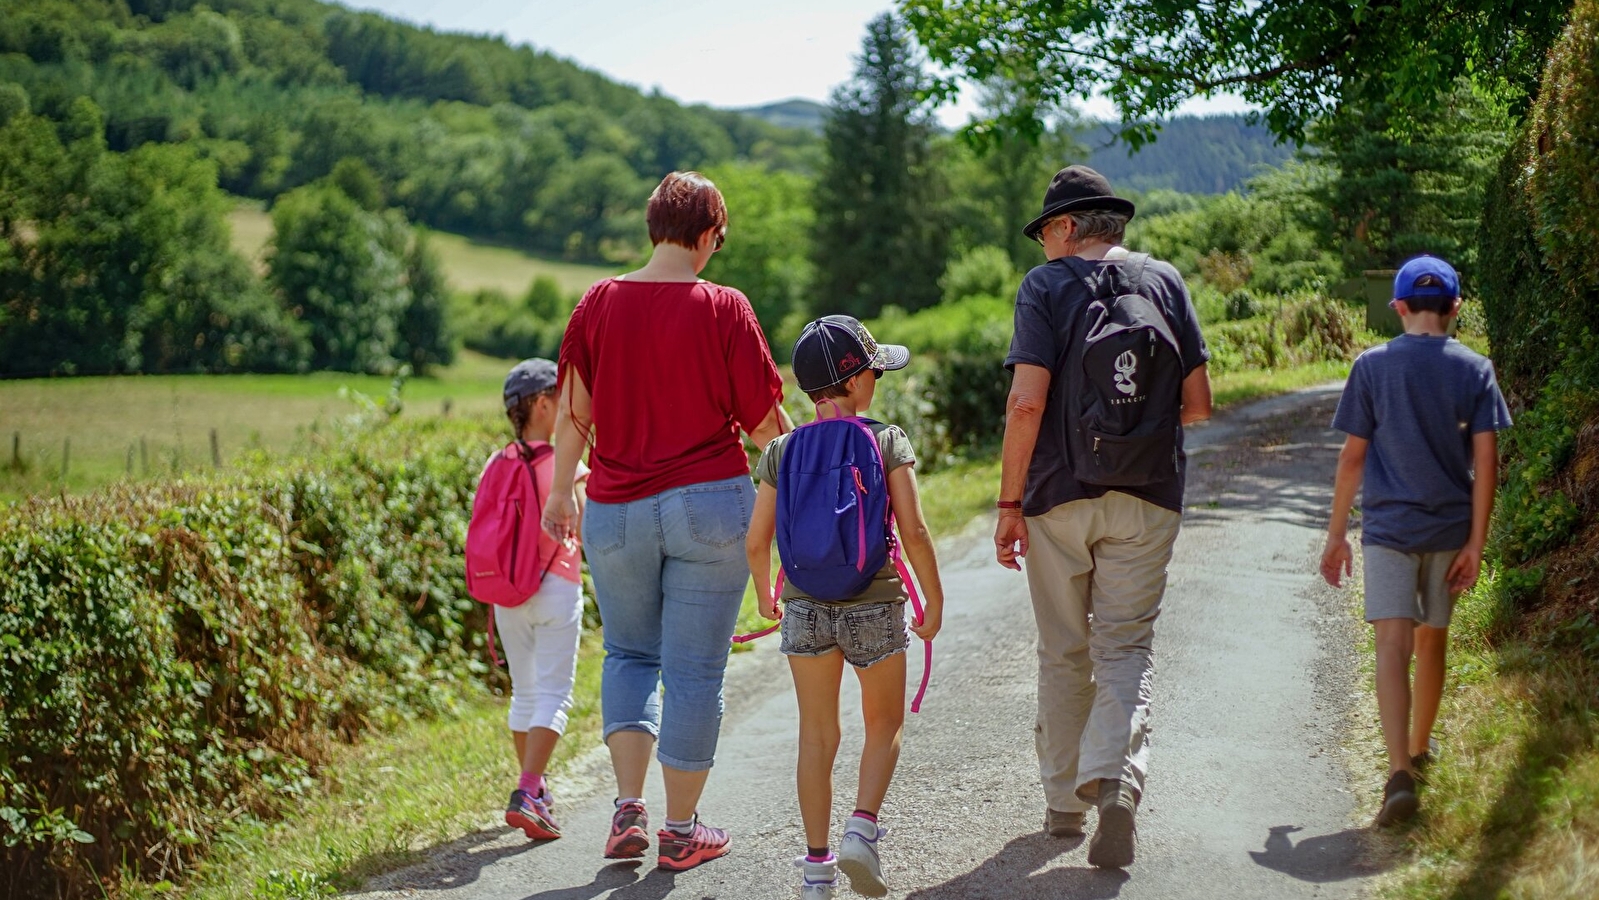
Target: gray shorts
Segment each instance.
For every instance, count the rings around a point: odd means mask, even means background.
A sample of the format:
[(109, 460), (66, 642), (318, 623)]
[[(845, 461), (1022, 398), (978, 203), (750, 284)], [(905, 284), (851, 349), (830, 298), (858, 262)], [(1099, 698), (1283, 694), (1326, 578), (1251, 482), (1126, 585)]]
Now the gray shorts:
[(784, 603), (781, 632), (781, 652), (793, 656), (822, 656), (838, 648), (850, 664), (859, 668), (866, 668), (895, 654), (904, 652), (909, 644), (903, 602), (865, 603), (843, 606), (795, 598)]
[(1421, 553), (1409, 553), (1368, 543), (1362, 547), (1364, 568), (1365, 618), (1368, 622), (1380, 619), (1405, 618), (1436, 628), (1447, 628), (1455, 601), (1444, 578), (1459, 550), (1452, 550)]

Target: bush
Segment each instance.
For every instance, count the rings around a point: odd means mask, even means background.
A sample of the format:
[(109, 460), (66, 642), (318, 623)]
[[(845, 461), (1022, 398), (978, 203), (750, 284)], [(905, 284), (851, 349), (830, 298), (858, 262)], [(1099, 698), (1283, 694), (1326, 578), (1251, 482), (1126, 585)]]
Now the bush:
[(477, 658), (483, 620), (480, 607), (463, 592), (462, 547), (476, 475), (498, 436), (484, 424), (436, 419), (419, 423), (389, 422), (322, 448), (317, 460), (206, 481), (122, 486), (89, 496), (29, 500), (0, 513), (0, 785), (0, 893), (19, 898), (71, 896), (126, 867), (136, 876), (165, 878), (181, 870), (200, 852), (219, 823), (244, 811), (266, 812), (282, 798), (305, 792), (329, 743), (450, 707), (488, 671)]
[(455, 327), (462, 335), (466, 347), (495, 357), (519, 359), (538, 356), (554, 359), (558, 354), (566, 324), (577, 299), (563, 294), (555, 281), (547, 276), (538, 276), (520, 301), (514, 301), (503, 292), (493, 288), (487, 288), (456, 298)]
[(970, 249), (949, 263), (939, 281), (943, 304), (952, 304), (973, 296), (1013, 298), (1022, 280), (1022, 274), (1016, 271), (1008, 252), (1002, 248), (993, 246), (979, 246)]

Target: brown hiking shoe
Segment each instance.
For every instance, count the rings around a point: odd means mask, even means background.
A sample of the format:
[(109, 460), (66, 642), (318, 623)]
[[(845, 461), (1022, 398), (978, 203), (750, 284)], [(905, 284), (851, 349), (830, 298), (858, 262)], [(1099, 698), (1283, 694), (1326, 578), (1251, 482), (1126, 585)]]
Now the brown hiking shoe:
[(1052, 837), (1079, 837), (1083, 835), (1086, 815), (1084, 812), (1064, 812), (1047, 807), (1043, 830)]
[(1101, 868), (1124, 868), (1134, 861), (1136, 842), (1135, 818), (1138, 800), (1131, 784), (1115, 779), (1101, 779), (1099, 783), (1098, 824), (1090, 842), (1087, 860), (1090, 865)]
[(1416, 781), (1410, 772), (1402, 770), (1392, 774), (1385, 786), (1383, 803), (1376, 820), (1377, 824), (1384, 827), (1406, 821), (1414, 817), (1419, 809), (1419, 798), (1416, 787)]

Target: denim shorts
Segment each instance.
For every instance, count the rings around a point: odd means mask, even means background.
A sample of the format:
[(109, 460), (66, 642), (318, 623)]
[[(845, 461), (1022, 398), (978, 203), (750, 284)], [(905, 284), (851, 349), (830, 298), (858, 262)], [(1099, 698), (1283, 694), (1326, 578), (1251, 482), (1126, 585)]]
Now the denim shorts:
[(822, 656), (836, 649), (842, 652), (846, 661), (858, 668), (866, 668), (905, 650), (909, 643), (903, 602), (865, 603), (843, 606), (796, 598), (784, 603), (781, 632), (781, 652), (793, 656)]

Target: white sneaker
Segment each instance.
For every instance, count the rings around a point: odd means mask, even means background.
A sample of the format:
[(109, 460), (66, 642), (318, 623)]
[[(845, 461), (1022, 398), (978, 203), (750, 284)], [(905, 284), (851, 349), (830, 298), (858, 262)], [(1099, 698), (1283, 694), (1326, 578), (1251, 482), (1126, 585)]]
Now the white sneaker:
[(883, 897), (889, 892), (883, 875), (877, 848), (877, 841), (887, 834), (887, 829), (861, 817), (850, 816), (837, 855), (839, 869), (849, 878), (851, 888), (858, 893), (870, 897)]
[(838, 869), (836, 857), (823, 862), (811, 862), (803, 855), (795, 859), (795, 865), (803, 870), (803, 875), (800, 896), (802, 900), (834, 900)]

